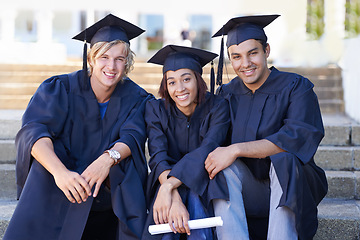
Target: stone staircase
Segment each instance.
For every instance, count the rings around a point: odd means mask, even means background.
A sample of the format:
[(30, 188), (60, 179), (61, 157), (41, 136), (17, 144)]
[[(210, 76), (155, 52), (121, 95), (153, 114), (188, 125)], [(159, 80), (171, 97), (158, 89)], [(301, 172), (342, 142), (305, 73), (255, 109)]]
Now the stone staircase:
[[(319, 228), (314, 240), (336, 239), (347, 240), (360, 239), (360, 128), (360, 124), (346, 117), (343, 113), (343, 107), (341, 83), (341, 71), (337, 68), (323, 68), (319, 69), (287, 69), (307, 76), (314, 82), (321, 106), (326, 134), (315, 156), (315, 160), (319, 166), (325, 169), (329, 185), (329, 192), (318, 208)], [(2, 237), (17, 203), (16, 198), (15, 173), (15, 153), (14, 138), (20, 126), (20, 119), (29, 99), (41, 81), (55, 74), (70, 72), (81, 68), (79, 61), (60, 66), (45, 66), (27, 65), (23, 66), (7, 65), (0, 65), (0, 240)], [(150, 92), (156, 94), (161, 77), (161, 67), (138, 62), (130, 77)], [(233, 77), (233, 72), (224, 75), (224, 82)], [(204, 77), (208, 81), (209, 69), (205, 68)], [(25, 87), (28, 83), (32, 88)], [(227, 71), (232, 67), (228, 66)]]
[[(0, 64), (0, 109), (25, 109), (30, 98), (36, 90), (40, 83), (46, 79), (54, 75), (72, 72), (81, 69), (81, 61), (74, 61), (61, 65), (20, 65)], [(319, 68), (291, 68), (279, 69), (285, 71), (296, 72), (309, 78), (314, 83), (316, 92), (319, 99), (321, 109), (323, 113), (340, 113), (344, 112), (344, 108), (342, 84), (341, 69), (337, 67), (333, 66)], [(162, 66), (146, 63), (142, 60), (138, 60), (135, 64), (134, 70), (129, 75), (130, 78), (148, 91), (152, 93), (156, 96), (160, 82), (162, 78)], [(224, 70), (223, 83), (226, 83), (236, 76), (230, 64), (228, 62)], [(210, 68), (208, 64), (204, 69), (203, 79), (209, 84)]]

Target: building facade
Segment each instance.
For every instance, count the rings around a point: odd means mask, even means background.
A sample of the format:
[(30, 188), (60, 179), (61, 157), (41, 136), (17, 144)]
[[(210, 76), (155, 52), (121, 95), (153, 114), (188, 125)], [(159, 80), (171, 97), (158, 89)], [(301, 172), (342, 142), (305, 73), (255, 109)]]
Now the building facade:
[(359, 68), (360, 60), (357, 56), (360, 52), (360, 40), (358, 32), (350, 32), (357, 28), (349, 23), (351, 12), (349, 6), (359, 4), (359, 0), (300, 0), (296, 1), (280, 0), (269, 1), (263, 0), (246, 1), (242, 0), (219, 0), (195, 1), (188, 0), (176, 1), (154, 0), (150, 1), (144, 0), (121, 1), (107, 0), (100, 1), (40, 0), (29, 1), (21, 0), (14, 0), (3, 5), (0, 11), (0, 63), (62, 64), (70, 59), (80, 59), (82, 52), (82, 43), (71, 39), (75, 35), (82, 30), (107, 14), (112, 13), (143, 28), (147, 31), (138, 38), (131, 41), (132, 49), (136, 52), (138, 59), (147, 59), (158, 49), (167, 44), (182, 44), (218, 52), (220, 47), (220, 38), (211, 39), (212, 34), (222, 27), (230, 18), (248, 14), (280, 14), (281, 16), (265, 29), (268, 36), (271, 49), (270, 59), (275, 66), (282, 67), (314, 67), (332, 65), (340, 66), (343, 70), (345, 112), (360, 122), (360, 112), (354, 103), (360, 100), (356, 90), (360, 88), (360, 72)]

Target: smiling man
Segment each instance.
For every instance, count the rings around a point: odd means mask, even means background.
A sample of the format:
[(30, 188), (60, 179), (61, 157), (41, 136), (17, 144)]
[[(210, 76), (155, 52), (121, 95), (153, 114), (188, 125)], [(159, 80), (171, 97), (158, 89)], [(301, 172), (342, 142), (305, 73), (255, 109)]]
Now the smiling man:
[[(317, 206), (327, 192), (327, 181), (324, 171), (315, 164), (313, 157), (324, 134), (323, 124), (317, 97), (313, 90), (313, 84), (307, 79), (297, 74), (279, 71), (274, 67), (268, 68), (267, 60), (270, 53), (270, 47), (263, 29), (280, 15), (261, 15), (232, 18), (212, 37), (227, 35), (227, 40), (226, 44), (230, 60), (237, 77), (227, 84), (221, 86), (218, 90), (219, 94), (226, 98), (230, 105), (232, 127), (229, 138), (231, 144), (226, 147), (219, 147), (209, 154), (204, 165), (211, 179), (222, 170), (225, 175), (229, 189), (230, 201), (219, 199), (214, 202), (215, 215), (221, 215), (225, 224), (217, 229), (218, 239), (312, 239), (317, 229)], [(220, 70), (222, 62), (220, 59)]]

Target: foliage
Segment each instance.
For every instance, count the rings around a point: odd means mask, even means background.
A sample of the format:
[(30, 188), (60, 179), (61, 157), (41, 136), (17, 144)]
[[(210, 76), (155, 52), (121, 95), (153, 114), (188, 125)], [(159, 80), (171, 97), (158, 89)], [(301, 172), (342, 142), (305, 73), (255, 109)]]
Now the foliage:
[(345, 26), (346, 36), (350, 38), (358, 36), (360, 33), (360, 0), (347, 0), (346, 2), (345, 9), (346, 7)]
[(318, 40), (323, 35), (324, 31), (325, 24), (324, 21), (324, 0), (308, 0), (307, 16), (306, 31), (308, 35), (311, 40)]

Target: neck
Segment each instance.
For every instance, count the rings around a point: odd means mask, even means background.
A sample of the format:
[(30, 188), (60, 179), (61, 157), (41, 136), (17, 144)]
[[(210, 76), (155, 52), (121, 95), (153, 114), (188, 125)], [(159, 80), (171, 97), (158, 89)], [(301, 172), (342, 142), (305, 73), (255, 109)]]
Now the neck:
[(112, 94), (115, 89), (116, 85), (111, 87), (106, 87), (102, 85), (96, 84), (95, 82), (91, 81), (91, 86), (92, 90), (94, 93), (96, 98), (99, 103), (103, 103), (109, 101)]

